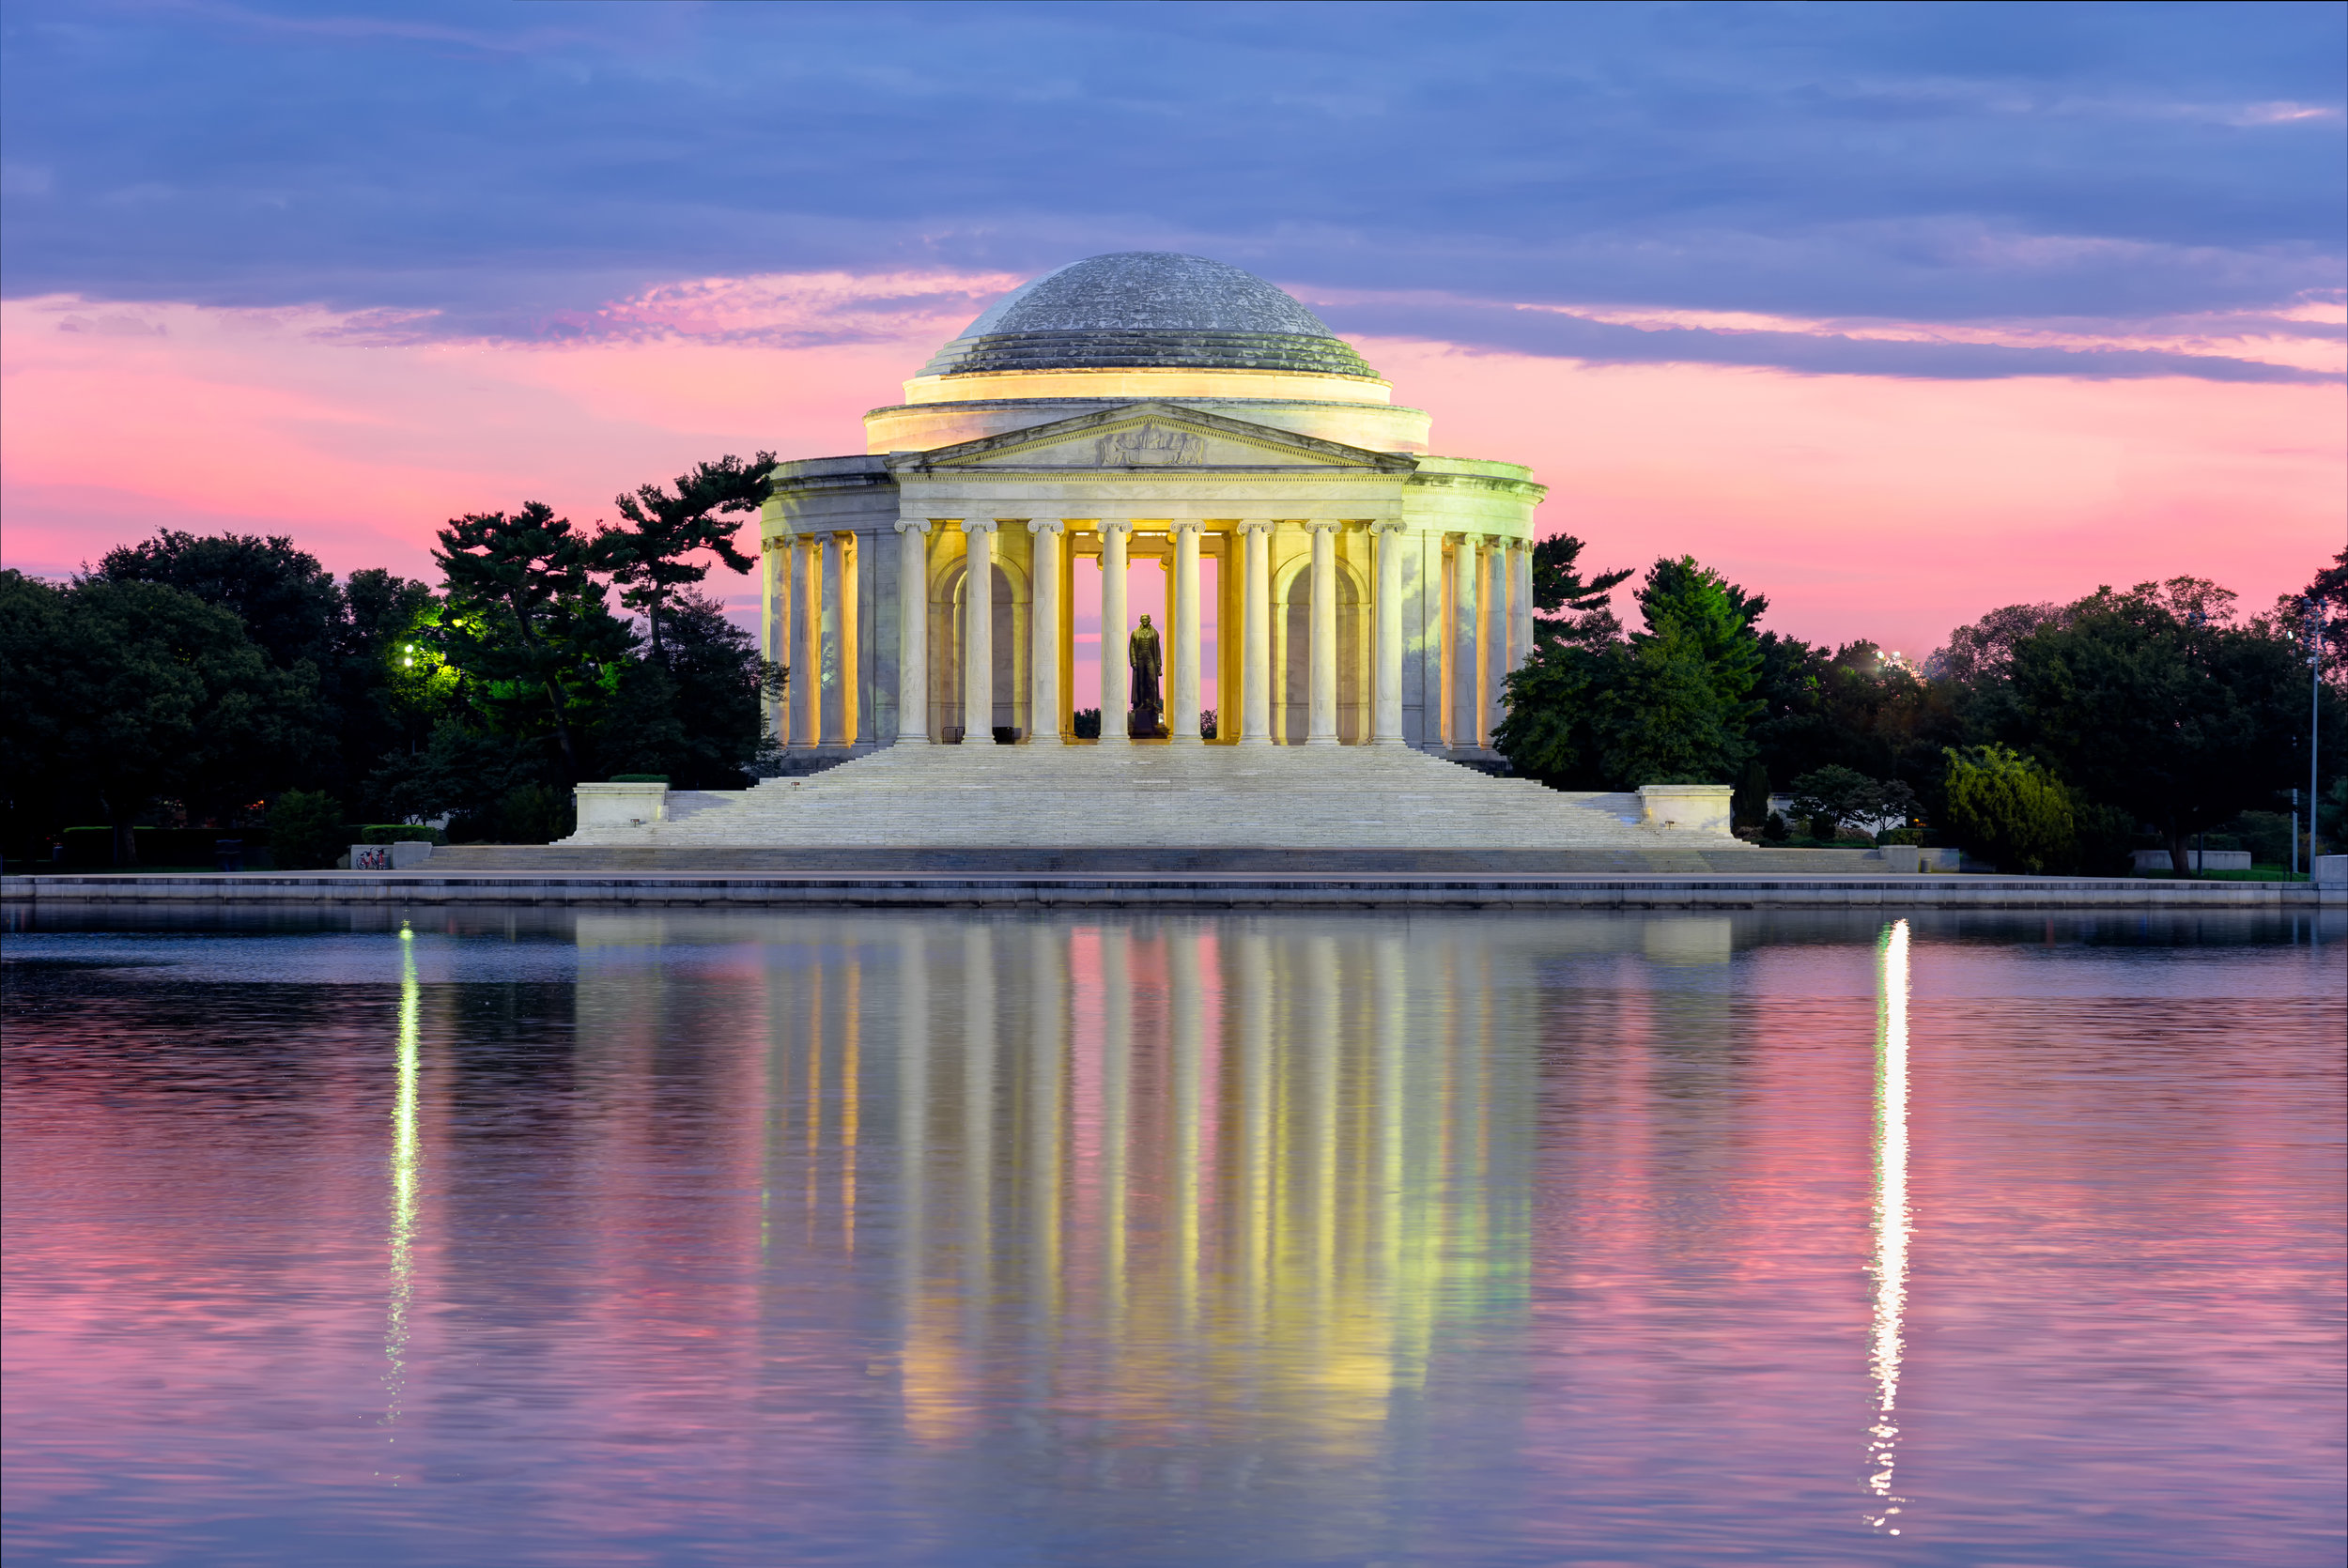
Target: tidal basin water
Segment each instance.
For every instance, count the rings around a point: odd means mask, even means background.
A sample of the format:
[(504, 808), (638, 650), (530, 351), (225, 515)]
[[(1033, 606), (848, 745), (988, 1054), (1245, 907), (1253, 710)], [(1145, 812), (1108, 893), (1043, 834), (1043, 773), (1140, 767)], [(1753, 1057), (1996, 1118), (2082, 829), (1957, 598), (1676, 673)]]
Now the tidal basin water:
[(2348, 921), (2283, 916), (1360, 916), (459, 914), (129, 927), (19, 921), (5, 938), (5, 1549), (11, 1564), (2334, 1564), (2343, 1530), (2342, 1144)]

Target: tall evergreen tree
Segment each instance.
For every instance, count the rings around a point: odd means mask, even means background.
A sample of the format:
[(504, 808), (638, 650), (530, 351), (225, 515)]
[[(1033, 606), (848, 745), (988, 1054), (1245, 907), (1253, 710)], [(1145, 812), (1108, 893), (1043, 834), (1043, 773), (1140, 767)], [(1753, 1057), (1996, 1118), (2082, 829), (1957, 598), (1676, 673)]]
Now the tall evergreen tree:
[(1532, 553), (1532, 580), (1537, 644), (1566, 640), (1596, 648), (1620, 637), (1621, 625), (1609, 606), (1610, 592), (1633, 575), (1634, 567), (1601, 574), (1586, 582), (1581, 577), (1577, 562), (1585, 544), (1569, 533), (1537, 541)]
[(440, 530), (434, 557), (446, 577), (446, 604), (435, 640), (448, 663), (469, 680), (484, 708), (506, 726), (527, 732), (542, 724), (557, 740), (567, 782), (579, 778), (582, 759), (576, 730), (617, 681), (619, 664), (634, 645), (634, 635), (610, 612), (595, 571), (603, 561), (595, 542), (534, 500), (514, 514), (468, 515)]
[(755, 561), (734, 545), (737, 515), (757, 511), (765, 500), (776, 456), (764, 451), (749, 465), (731, 453), (676, 477), (673, 491), (650, 484), (614, 499), (627, 527), (603, 530), (597, 538), (611, 577), (622, 588), (621, 604), (645, 615), (654, 658), (665, 665), (668, 658), (667, 621), (674, 595), (704, 580), (711, 563), (687, 559), (705, 550), (736, 573), (749, 572)]

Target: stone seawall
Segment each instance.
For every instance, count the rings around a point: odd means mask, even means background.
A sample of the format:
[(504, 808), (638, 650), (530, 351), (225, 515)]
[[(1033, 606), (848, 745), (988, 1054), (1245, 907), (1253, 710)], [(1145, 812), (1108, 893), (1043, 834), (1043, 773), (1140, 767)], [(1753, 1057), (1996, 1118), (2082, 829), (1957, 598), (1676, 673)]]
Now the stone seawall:
[(1176, 874), (1101, 875), (1036, 874), (576, 875), (420, 874), (392, 873), (35, 875), (0, 879), (0, 897), (14, 921), (40, 911), (318, 906), (819, 907), (1512, 909), (1705, 909), (1866, 907), (1959, 910), (2156, 910), (2165, 912), (2348, 909), (2348, 890), (2268, 883), (2169, 883), (2117, 879), (1972, 876), (1814, 876)]

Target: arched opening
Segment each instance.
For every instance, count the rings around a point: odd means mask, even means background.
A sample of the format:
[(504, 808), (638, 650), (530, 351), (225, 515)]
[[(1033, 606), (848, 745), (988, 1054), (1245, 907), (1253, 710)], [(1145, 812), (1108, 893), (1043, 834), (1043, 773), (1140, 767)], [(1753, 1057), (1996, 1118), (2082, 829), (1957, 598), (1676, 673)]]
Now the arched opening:
[[(996, 559), (992, 565), (992, 690), (993, 726), (1025, 731), (1028, 729), (1029, 601), (1025, 575), (1015, 564)], [(968, 571), (965, 560), (954, 559), (939, 573), (932, 592), (930, 642), (932, 733), (943, 739), (965, 728), (965, 691)], [(973, 745), (991, 737), (965, 736)]]
[[(1280, 744), (1303, 744), (1308, 735), (1311, 656), (1311, 571), (1308, 558), (1292, 562), (1275, 576), (1273, 617), (1274, 739)], [(1369, 739), (1371, 683), (1367, 587), (1351, 564), (1341, 559), (1336, 563), (1336, 715), (1338, 738), (1342, 744), (1363, 744)]]

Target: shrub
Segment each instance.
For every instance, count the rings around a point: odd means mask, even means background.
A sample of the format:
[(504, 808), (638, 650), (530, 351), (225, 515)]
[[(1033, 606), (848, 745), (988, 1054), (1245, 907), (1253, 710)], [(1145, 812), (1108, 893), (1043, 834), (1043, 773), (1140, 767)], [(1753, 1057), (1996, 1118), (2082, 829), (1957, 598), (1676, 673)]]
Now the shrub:
[(499, 801), (498, 819), (501, 838), (512, 843), (546, 843), (570, 836), (576, 829), (575, 802), (568, 793), (542, 784), (526, 784), (508, 791)]
[(2076, 848), (2076, 822), (2071, 799), (2065, 787), (2039, 763), (2000, 745), (1960, 750), (1946, 748), (1948, 820), (1961, 847), (2007, 871), (2036, 874), (2071, 858)]
[(436, 845), (446, 845), (447, 839), (442, 830), (424, 823), (367, 824), (360, 827), (351, 842), (372, 845), (388, 845), (400, 842), (428, 841)]
[(640, 773), (618, 773), (610, 776), (609, 781), (614, 783), (657, 783), (665, 785), (671, 782), (671, 776), (664, 774)]
[(1101, 732), (1101, 712), (1098, 708), (1077, 709), (1074, 715), (1072, 727), (1074, 739), (1098, 739)]
[(1788, 826), (1783, 815), (1779, 812), (1772, 810), (1768, 815), (1762, 825), (1762, 836), (1767, 841), (1783, 842), (1790, 837)]
[(287, 791), (278, 797), (269, 814), (270, 848), (273, 865), (280, 869), (317, 869), (330, 868), (348, 850), (342, 808), (332, 797), (321, 792)]

